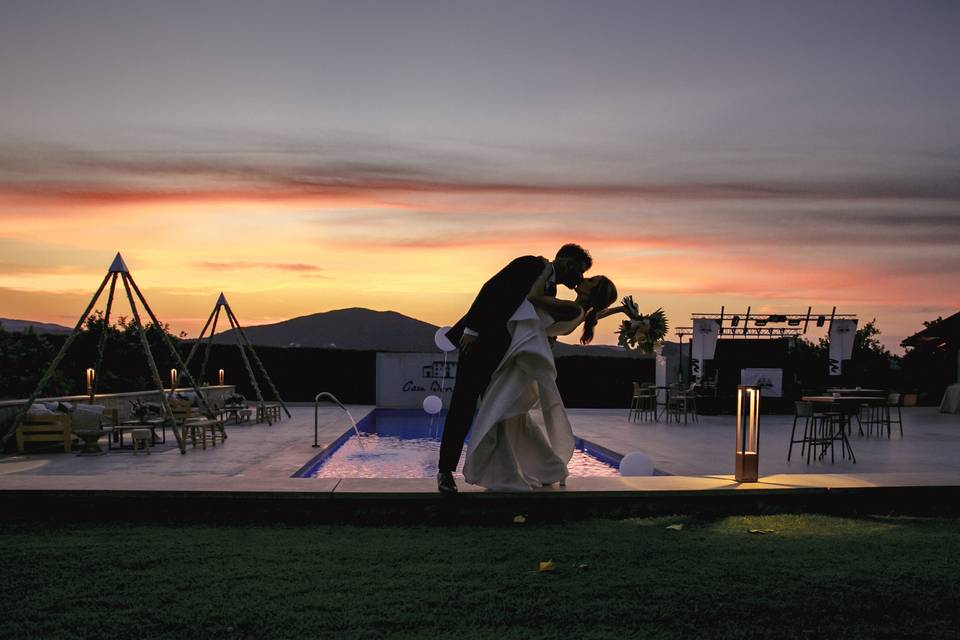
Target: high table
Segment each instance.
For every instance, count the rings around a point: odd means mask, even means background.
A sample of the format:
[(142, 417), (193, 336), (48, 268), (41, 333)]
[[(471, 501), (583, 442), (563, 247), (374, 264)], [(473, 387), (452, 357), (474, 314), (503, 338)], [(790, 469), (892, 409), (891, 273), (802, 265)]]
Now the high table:
[[(839, 411), (829, 411), (839, 416), (840, 435), (844, 449), (849, 453), (854, 462), (856, 462), (855, 456), (846, 433), (849, 425), (847, 419), (848, 413), (842, 409), (851, 405), (870, 404), (880, 402), (885, 402), (885, 398), (874, 396), (803, 396), (800, 400), (823, 406), (828, 404), (832, 410), (835, 406)], [(862, 424), (858, 429), (859, 435), (863, 435)]]

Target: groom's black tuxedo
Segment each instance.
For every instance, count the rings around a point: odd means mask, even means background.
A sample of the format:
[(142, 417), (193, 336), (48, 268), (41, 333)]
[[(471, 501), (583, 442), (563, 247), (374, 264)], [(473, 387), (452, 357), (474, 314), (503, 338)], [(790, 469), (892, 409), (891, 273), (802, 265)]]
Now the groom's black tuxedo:
[[(492, 375), (509, 346), (511, 338), (506, 323), (530, 291), (533, 284), (543, 272), (545, 265), (543, 259), (535, 256), (524, 256), (515, 259), (484, 284), (466, 315), (445, 334), (453, 343), (458, 345), (466, 327), (479, 334), (468, 354), (460, 354), (455, 385), (444, 427), (438, 466), (440, 471), (451, 471), (455, 469), (480, 396), (489, 384)], [(556, 295), (556, 285), (550, 281), (544, 290), (547, 295)]]

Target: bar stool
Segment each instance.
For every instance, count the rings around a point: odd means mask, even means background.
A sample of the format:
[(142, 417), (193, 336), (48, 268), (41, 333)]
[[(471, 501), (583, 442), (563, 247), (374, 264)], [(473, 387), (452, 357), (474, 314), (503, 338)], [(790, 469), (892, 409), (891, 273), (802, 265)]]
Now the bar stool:
[[(790, 461), (794, 444), (801, 443), (801, 456), (804, 455), (806, 448), (810, 443), (814, 432), (812, 427), (816, 427), (816, 415), (813, 407), (813, 403), (804, 401), (795, 401), (795, 414), (789, 442), (788, 455), (788, 462)], [(804, 418), (804, 429), (801, 439), (795, 439), (797, 423), (800, 418)]]
[[(887, 430), (887, 437), (890, 438), (891, 428), (893, 422), (899, 426), (901, 439), (903, 436), (902, 417), (900, 403), (901, 398), (899, 393), (889, 393), (886, 402), (882, 405), (882, 409)], [(892, 421), (892, 409), (896, 407), (897, 417), (897, 421)]]
[(698, 423), (698, 417), (696, 403), (698, 383), (692, 383), (686, 390), (678, 386), (676, 391), (671, 387), (668, 402), (669, 418), (674, 417), (679, 425), (681, 413), (683, 415), (684, 423), (688, 424), (688, 418), (692, 416), (693, 422)]
[(628, 420), (632, 421), (643, 419), (655, 419), (656, 407), (656, 398), (655, 389), (650, 388), (649, 385), (633, 382), (633, 392)]
[(144, 429), (132, 429), (133, 452), (136, 456), (140, 450), (144, 450), (148, 456), (150, 453), (150, 448), (153, 437), (153, 433), (151, 429), (146, 428)]

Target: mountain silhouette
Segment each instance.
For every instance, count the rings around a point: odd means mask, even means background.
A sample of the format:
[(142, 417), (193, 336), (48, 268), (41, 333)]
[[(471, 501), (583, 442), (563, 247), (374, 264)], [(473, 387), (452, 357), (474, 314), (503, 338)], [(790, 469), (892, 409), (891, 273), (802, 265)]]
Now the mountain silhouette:
[[(391, 311), (378, 311), (362, 308), (348, 308), (302, 316), (272, 324), (243, 327), (250, 342), (257, 346), (314, 347), (355, 350), (432, 352), (438, 350), (433, 340), (437, 326)], [(215, 342), (234, 342), (234, 331), (230, 329), (216, 335)]]
[(71, 328), (65, 326), (49, 323), (45, 323), (27, 320), (21, 320), (4, 318), (0, 318), (0, 326), (4, 331), (13, 332), (25, 331), (28, 327), (32, 327), (36, 333), (43, 334), (68, 334), (72, 332)]
[[(348, 308), (302, 316), (272, 324), (243, 327), (248, 338), (255, 346), (311, 347), (394, 352), (434, 352), (439, 350), (433, 340), (438, 326), (392, 311), (376, 311), (364, 308)], [(644, 357), (616, 346), (604, 345), (573, 345), (557, 343), (555, 350), (556, 356), (584, 356), (630, 358)], [(233, 329), (216, 334), (215, 343), (234, 343)]]

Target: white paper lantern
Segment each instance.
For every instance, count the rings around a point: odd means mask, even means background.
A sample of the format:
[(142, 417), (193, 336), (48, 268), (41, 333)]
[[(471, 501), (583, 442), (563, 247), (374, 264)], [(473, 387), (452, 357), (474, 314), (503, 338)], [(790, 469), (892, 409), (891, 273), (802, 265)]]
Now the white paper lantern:
[(619, 470), (621, 476), (649, 476), (654, 474), (654, 464), (651, 458), (644, 453), (640, 452), (632, 452), (625, 455), (621, 460)]
[(447, 338), (446, 333), (450, 330), (449, 326), (439, 327), (435, 334), (434, 339), (436, 345), (442, 352), (450, 352), (456, 350), (457, 347)]
[(442, 401), (437, 395), (429, 395), (423, 401), (423, 408), (426, 413), (433, 415), (438, 414), (442, 409)]

